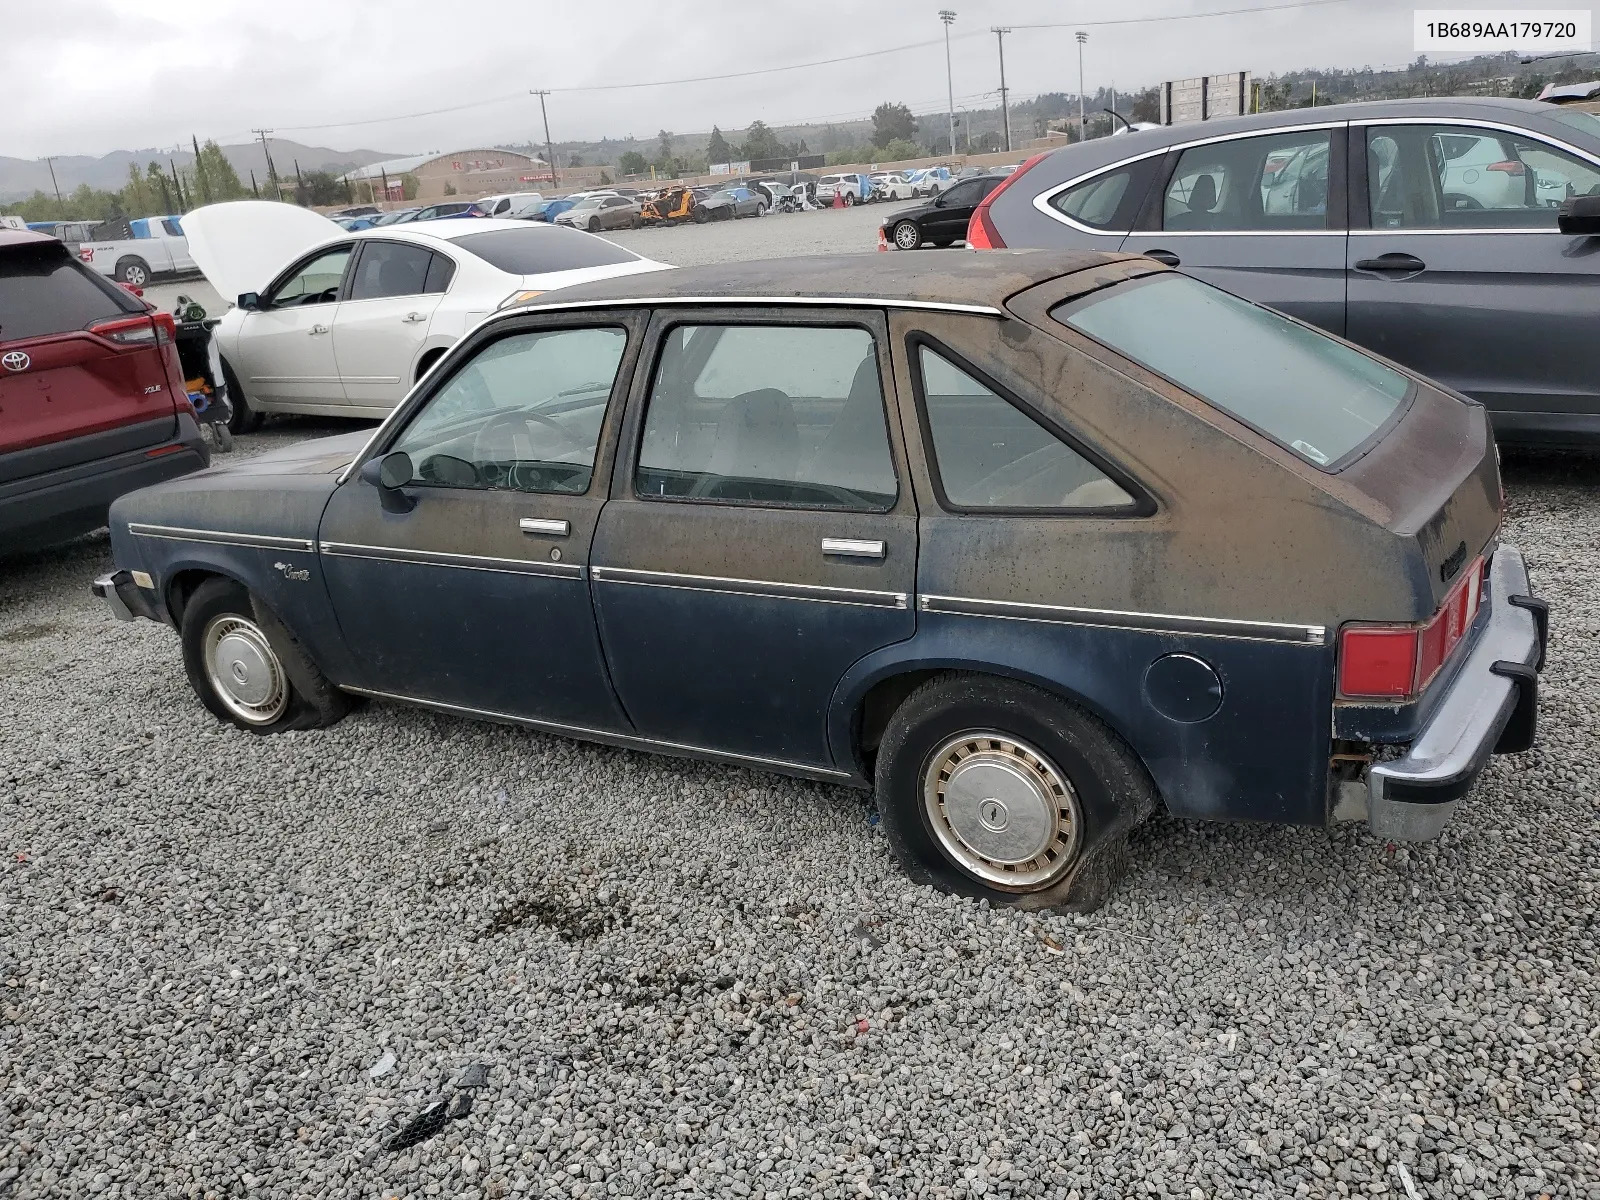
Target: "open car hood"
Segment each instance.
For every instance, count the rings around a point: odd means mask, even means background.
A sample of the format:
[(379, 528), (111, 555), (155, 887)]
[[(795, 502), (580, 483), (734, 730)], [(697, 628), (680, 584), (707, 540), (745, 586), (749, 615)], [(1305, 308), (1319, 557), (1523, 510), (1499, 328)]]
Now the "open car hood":
[(191, 254), (207, 280), (226, 301), (233, 302), (242, 293), (260, 291), (297, 256), (315, 246), (345, 234), (337, 224), (320, 214), (286, 203), (250, 200), (207, 205), (183, 216), (180, 221)]

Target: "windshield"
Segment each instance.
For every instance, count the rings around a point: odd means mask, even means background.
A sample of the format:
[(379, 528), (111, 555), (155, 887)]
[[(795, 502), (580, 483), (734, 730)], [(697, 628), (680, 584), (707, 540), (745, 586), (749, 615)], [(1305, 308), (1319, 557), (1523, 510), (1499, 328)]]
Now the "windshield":
[(1410, 393), (1408, 378), (1354, 348), (1209, 285), (1177, 274), (1161, 273), (1053, 309), (1053, 318), (1103, 343), (1254, 428), (1319, 468), (1336, 466), (1375, 437)]

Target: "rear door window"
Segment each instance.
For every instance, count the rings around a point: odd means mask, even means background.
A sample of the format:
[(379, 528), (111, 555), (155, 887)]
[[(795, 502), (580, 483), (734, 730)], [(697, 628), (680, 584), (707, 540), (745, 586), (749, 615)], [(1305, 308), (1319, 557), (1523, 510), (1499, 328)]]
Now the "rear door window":
[(1411, 395), (1411, 380), (1378, 361), (1323, 334), (1194, 279), (1163, 272), (1054, 308), (1053, 318), (1097, 340), (1248, 425), (1317, 467), (1336, 469), (1380, 434)]
[(1171, 232), (1210, 231), (1274, 231), (1327, 228), (1330, 134), (1329, 130), (1255, 136), (1191, 147), (1182, 152), (1163, 198), (1163, 229)]
[(353, 276), (349, 299), (359, 300), (423, 294), (433, 254), (423, 246), (385, 241), (368, 240), (363, 243), (361, 255)]
[(893, 507), (897, 494), (875, 343), (867, 330), (850, 327), (679, 325), (666, 336), (649, 400), (636, 475), (636, 492), (641, 498), (754, 504), (859, 511), (885, 511)]
[(46, 243), (39, 247), (23, 246), (0, 251), (0, 343), (80, 330), (96, 322), (143, 312), (142, 304), (109, 284), (103, 285), (91, 273), (74, 262), (60, 243)]
[(453, 239), (453, 244), (481, 258), (497, 269), (513, 275), (527, 275), (621, 264), (640, 261), (640, 257), (612, 243), (570, 228), (556, 225), (531, 225), (527, 228), (491, 230)]

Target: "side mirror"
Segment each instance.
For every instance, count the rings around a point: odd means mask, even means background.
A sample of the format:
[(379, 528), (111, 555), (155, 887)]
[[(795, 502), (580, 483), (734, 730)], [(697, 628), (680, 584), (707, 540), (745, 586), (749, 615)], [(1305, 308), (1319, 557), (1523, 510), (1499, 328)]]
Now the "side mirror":
[(1561, 233), (1577, 235), (1600, 235), (1600, 196), (1591, 195), (1570, 198), (1561, 204), (1558, 214), (1558, 228)]
[(413, 464), (409, 455), (402, 451), (394, 451), (378, 459), (369, 460), (362, 465), (358, 476), (362, 481), (378, 488), (383, 506), (387, 511), (408, 512), (415, 506), (415, 499), (405, 494), (402, 489), (415, 478)]
[(239, 309), (247, 311), (259, 310), (262, 306), (258, 292), (248, 292), (239, 295), (236, 302)]

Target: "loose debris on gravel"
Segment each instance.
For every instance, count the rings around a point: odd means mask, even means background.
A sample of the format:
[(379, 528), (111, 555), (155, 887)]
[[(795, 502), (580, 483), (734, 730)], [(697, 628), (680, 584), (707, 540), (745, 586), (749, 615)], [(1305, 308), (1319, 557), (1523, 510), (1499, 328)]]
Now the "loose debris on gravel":
[[(1248, 1197), (1408, 1195), (1404, 1171), (1421, 1197), (1600, 1197), (1596, 959), (1600, 773), (1600, 462), (1508, 457), (1509, 525), (1555, 615), (1535, 753), (1496, 761), (1439, 842), (1391, 848), (1356, 828), (1309, 830), (1154, 821), (1137, 835), (1132, 879), (1093, 917), (1012, 914), (911, 886), (894, 867), (858, 793), (373, 705), (332, 730), (261, 739), (218, 726), (190, 695), (170, 630), (112, 622), (86, 590), (108, 559), (104, 537), (0, 567), (0, 1194), (141, 1197), (867, 1196)], [(245, 443), (300, 435), (296, 424)], [(403, 1146), (423, 1119), (433, 1134)]]

